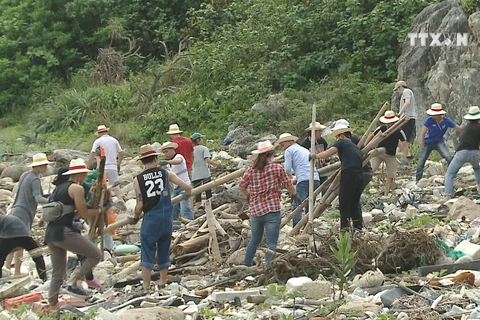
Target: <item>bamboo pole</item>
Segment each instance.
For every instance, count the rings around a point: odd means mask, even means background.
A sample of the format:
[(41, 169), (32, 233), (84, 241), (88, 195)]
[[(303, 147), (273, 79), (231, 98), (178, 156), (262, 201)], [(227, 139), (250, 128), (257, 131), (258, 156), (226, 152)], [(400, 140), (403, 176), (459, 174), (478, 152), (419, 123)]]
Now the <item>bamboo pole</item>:
[(389, 103), (387, 100), (383, 105), (382, 107), (377, 114), (374, 120), (373, 120), (368, 128), (360, 140), (357, 146), (361, 148), (365, 142), (369, 135), (371, 131), (372, 132), (375, 127), (375, 126), (380, 118), (384, 113), (389, 104)]
[[(310, 159), (310, 166), (309, 189), (309, 214), (308, 212), (309, 222), (307, 228), (310, 232), (310, 237), (311, 251), (315, 253), (314, 242), (313, 217), (314, 207), (313, 209), (314, 203), (314, 199), (313, 195), (314, 191), (314, 177), (315, 163), (314, 159)], [(316, 136), (315, 138), (316, 130), (316, 124), (315, 126), (316, 118), (316, 104), (314, 103), (312, 107), (312, 112), (311, 135), (311, 147), (310, 149), (311, 153), (315, 154), (315, 150)]]
[[(197, 188), (192, 189), (191, 196), (199, 194), (207, 190), (217, 187), (222, 184), (223, 184), (240, 177), (246, 170), (246, 168), (241, 168), (227, 175), (220, 178), (214, 180)], [(129, 219), (123, 219), (125, 220), (118, 221), (112, 224), (105, 228), (104, 232), (107, 233), (124, 226), (129, 223)], [(180, 203), (179, 202), (184, 199), (183, 195), (179, 195), (179, 196), (172, 198), (172, 204)]]
[(211, 206), (211, 201), (212, 200), (208, 199), (205, 204), (208, 228), (212, 247), (212, 252), (216, 263), (221, 264), (222, 260), (218, 242), (216, 231), (215, 217), (214, 217)]

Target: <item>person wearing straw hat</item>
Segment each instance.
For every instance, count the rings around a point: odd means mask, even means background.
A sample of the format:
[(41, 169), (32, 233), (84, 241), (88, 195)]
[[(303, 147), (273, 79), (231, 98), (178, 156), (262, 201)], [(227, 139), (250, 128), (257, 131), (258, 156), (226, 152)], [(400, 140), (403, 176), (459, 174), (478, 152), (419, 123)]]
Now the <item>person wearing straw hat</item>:
[[(18, 217), (25, 225), (30, 232), (35, 217), (38, 204), (45, 204), (49, 201), (44, 195), (41, 184), (40, 178), (47, 170), (49, 162), (45, 153), (33, 154), (32, 162), (29, 166), (31, 167), (31, 170), (24, 173), (21, 176), (18, 183), (18, 187), (15, 199), (9, 214)], [(15, 276), (21, 275), (21, 268), (23, 253), (23, 249), (9, 255), (7, 259), (7, 268), (10, 268), (14, 256), (15, 258)]]
[[(252, 154), (256, 155), (252, 167), (248, 169), (241, 179), (239, 186), (242, 193), (249, 199), (250, 209), (250, 219), (251, 239), (247, 247), (245, 257), (244, 264), (248, 266), (252, 265), (255, 254), (258, 247), (262, 241), (264, 230), (266, 233), (266, 245), (271, 251), (275, 252), (279, 236), (281, 221), (281, 216), (280, 212), (281, 206), (280, 202), (281, 190), (285, 187), (290, 195), (296, 197), (296, 191), (289, 177), (283, 167), (279, 164), (273, 162), (273, 151), (275, 147), (268, 140), (259, 142), (256, 150), (252, 151)], [(265, 257), (268, 262), (274, 258), (270, 253), (266, 253)]]
[(173, 229), (172, 216), (173, 207), (172, 204), (169, 183), (172, 182), (180, 187), (184, 190), (186, 195), (191, 194), (191, 187), (189, 183), (186, 183), (174, 173), (162, 168), (158, 167), (158, 153), (152, 145), (148, 144), (140, 147), (140, 160), (144, 166), (144, 170), (134, 178), (134, 187), (136, 195), (136, 204), (134, 213), (134, 217), (129, 217), (130, 224), (136, 224), (140, 218), (141, 213), (144, 213), (143, 219), (140, 232), (141, 242), (141, 265), (144, 290), (149, 291), (151, 287), (151, 273), (154, 266), (154, 259), (156, 254), (160, 273), (159, 288), (164, 288), (167, 280), (168, 269), (171, 265), (170, 260), (170, 246)]
[(426, 113), (430, 116), (426, 120), (421, 134), (420, 141), (421, 149), (416, 171), (416, 181), (418, 182), (423, 176), (423, 171), (426, 161), (433, 150), (435, 150), (450, 164), (452, 158), (444, 141), (444, 136), (448, 129), (449, 128), (455, 128), (459, 137), (461, 133), (461, 127), (447, 117), (445, 116), (446, 112), (440, 103), (434, 103)]
[[(168, 166), (172, 172), (176, 174), (182, 181), (191, 186), (191, 182), (189, 177), (185, 158), (175, 150), (179, 147), (175, 142), (166, 142), (161, 146), (161, 150), (164, 156), (166, 157)], [(180, 220), (179, 222), (180, 215), (184, 218), (190, 220), (194, 220), (194, 215), (192, 209), (191, 211), (190, 202), (188, 198), (187, 198), (173, 206), (173, 212), (174, 228), (180, 228)], [(174, 184), (173, 198), (185, 193), (185, 189), (181, 186), (177, 184)]]
[[(275, 146), (281, 146), (285, 152), (284, 153), (284, 168), (287, 174), (292, 178), (292, 170), (295, 174), (296, 180), (296, 192), (299, 200), (293, 202), (292, 206), (292, 210), (296, 210), (294, 209), (309, 196), (310, 165), (309, 155), (310, 156), (309, 150), (296, 143), (299, 138), (288, 133), (283, 133), (275, 143)], [(314, 169), (314, 189), (317, 189), (321, 184), (318, 172)], [(302, 219), (302, 214), (300, 211), (293, 219), (293, 227)], [(307, 206), (304, 211), (308, 212)]]
[[(190, 138), (194, 145), (194, 157), (192, 175), (193, 187), (196, 188), (211, 181), (211, 174), (209, 169), (209, 165), (219, 168), (223, 166), (218, 162), (211, 160), (211, 155), (209, 150), (203, 143), (205, 136), (197, 132), (197, 133), (192, 134)], [(198, 193), (195, 197), (195, 209), (198, 210), (202, 203), (202, 195)], [(212, 197), (212, 193), (211, 189), (205, 191), (207, 200)]]
[(194, 147), (192, 142), (189, 138), (182, 136), (183, 131), (179, 128), (178, 124), (172, 124), (169, 128), (168, 135), (170, 135), (172, 142), (177, 144), (176, 152), (184, 157), (188, 173), (190, 179), (192, 179), (192, 175), (194, 156)]
[(407, 85), (405, 81), (399, 81), (395, 84), (394, 91), (401, 95), (400, 102), (398, 117), (404, 116), (409, 120), (401, 128), (405, 134), (406, 140), (400, 142), (400, 147), (402, 150), (406, 150), (406, 159), (404, 163), (407, 164), (412, 161), (413, 161), (413, 157), (410, 152), (409, 148), (409, 144), (413, 143), (416, 137), (416, 121), (417, 115), (415, 99), (413, 92)]
[[(404, 129), (399, 129), (381, 142), (379, 143), (378, 148), (384, 148), (386, 149), (385, 153), (374, 157), (371, 159), (372, 169), (375, 173), (379, 168), (381, 163), (384, 162), (386, 167), (386, 173), (387, 179), (385, 185), (384, 195), (387, 196), (394, 185), (394, 181), (397, 171), (397, 161), (396, 157), (397, 147), (402, 148), (403, 155), (406, 155), (408, 151), (406, 149), (408, 146), (404, 144), (399, 146), (399, 142), (408, 140), (403, 130)], [(385, 132), (399, 120), (394, 111), (387, 110), (381, 118), (380, 116), (380, 122), (384, 124), (379, 127), (372, 133), (368, 136), (366, 143), (367, 144), (372, 140), (375, 135)]]
[(71, 294), (82, 298), (86, 298), (88, 294), (77, 283), (85, 279), (85, 275), (91, 271), (100, 261), (104, 256), (97, 247), (80, 233), (73, 225), (74, 219), (79, 217), (85, 219), (93, 218), (104, 212), (102, 207), (87, 209), (85, 193), (83, 185), (89, 171), (83, 159), (71, 159), (68, 171), (64, 172), (63, 175), (69, 176), (69, 180), (57, 186), (51, 196), (51, 201), (61, 202), (66, 206), (74, 205), (75, 210), (65, 214), (57, 220), (48, 223), (45, 234), (45, 242), (50, 250), (53, 269), (51, 282), (48, 295), (49, 307), (54, 309), (57, 308), (58, 296), (66, 273), (67, 255), (67, 251), (70, 251), (86, 258), (79, 270), (73, 277), (71, 282), (68, 286), (67, 290)]
[[(94, 142), (86, 165), (91, 168), (95, 156), (100, 154), (100, 148), (103, 148), (105, 155), (105, 166), (104, 171), (109, 184), (115, 186), (112, 190), (119, 201), (124, 202), (125, 200), (120, 190), (119, 186), (120, 182), (119, 175), (121, 163), (124, 157), (124, 153), (117, 139), (109, 135), (109, 128), (104, 125), (98, 125), (96, 133), (99, 137)], [(97, 168), (99, 164), (99, 161), (97, 161)]]
[(476, 178), (478, 191), (480, 191), (480, 168), (479, 164), (480, 160), (480, 108), (477, 106), (470, 106), (468, 114), (464, 115), (464, 119), (468, 120), (468, 124), (463, 129), (460, 138), (460, 142), (455, 154), (447, 170), (445, 177), (445, 201), (451, 200), (454, 189), (454, 179), (462, 166), (466, 163), (471, 163)]
[[(327, 150), (328, 144), (326, 140), (322, 136), (323, 130), (327, 127), (315, 121), (315, 149), (311, 151), (311, 141), (310, 137), (311, 137), (312, 124), (310, 123), (308, 128), (304, 129), (309, 133), (301, 144), (301, 146), (312, 152), (317, 153)], [(316, 161), (316, 168), (319, 169), (325, 165), (325, 161)], [(320, 176), (320, 185), (328, 179), (324, 176)], [(325, 195), (326, 190), (321, 193)]]
[(341, 230), (346, 230), (350, 228), (350, 224), (357, 230), (363, 229), (363, 218), (360, 203), (360, 199), (362, 191), (363, 181), (362, 165), (363, 161), (363, 155), (360, 149), (351, 141), (352, 135), (352, 129), (347, 125), (340, 123), (334, 127), (331, 135), (337, 140), (330, 148), (325, 151), (319, 153), (314, 157), (319, 160), (328, 158), (338, 153), (341, 163), (341, 170), (339, 194), (340, 226)]

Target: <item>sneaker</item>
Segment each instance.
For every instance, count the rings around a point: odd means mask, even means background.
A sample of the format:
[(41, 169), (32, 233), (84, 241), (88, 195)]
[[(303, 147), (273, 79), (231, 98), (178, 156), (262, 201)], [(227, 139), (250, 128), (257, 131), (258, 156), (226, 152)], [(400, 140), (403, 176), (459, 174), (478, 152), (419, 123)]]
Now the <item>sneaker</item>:
[(83, 290), (77, 287), (70, 285), (69, 285), (67, 289), (67, 291), (72, 295), (81, 298), (87, 298), (88, 296), (88, 294)]
[(85, 282), (87, 283), (88, 287), (94, 289), (99, 289), (103, 287), (94, 279), (92, 280), (86, 280)]

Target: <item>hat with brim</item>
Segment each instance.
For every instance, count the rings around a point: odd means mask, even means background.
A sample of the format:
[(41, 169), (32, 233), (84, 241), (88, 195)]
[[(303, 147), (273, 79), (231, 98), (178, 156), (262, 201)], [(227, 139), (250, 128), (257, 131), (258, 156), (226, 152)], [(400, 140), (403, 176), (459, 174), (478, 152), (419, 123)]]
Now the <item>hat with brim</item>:
[(196, 140), (200, 138), (205, 138), (205, 135), (201, 135), (203, 134), (197, 132), (197, 133), (192, 134), (190, 137), (191, 140)]
[(340, 119), (335, 122), (335, 126), (344, 125), (342, 126), (350, 127), (350, 126), (349, 122), (345, 119)]
[(169, 132), (168, 130), (167, 134), (178, 134), (184, 132), (180, 130), (178, 124), (173, 124), (169, 126)]
[(32, 163), (28, 166), (32, 167), (51, 164), (54, 162), (49, 162), (45, 153), (39, 153), (32, 156)]
[(97, 128), (96, 134), (105, 133), (103, 132), (107, 132), (109, 131), (109, 127), (108, 129), (105, 125), (99, 125)]
[(254, 154), (260, 154), (265, 153), (274, 149), (275, 148), (269, 140), (265, 140), (267, 141), (262, 141), (258, 143), (258, 145), (257, 150), (252, 151), (251, 153)]
[(84, 161), (85, 160), (78, 158), (80, 159), (72, 159), (70, 162), (69, 167), (67, 172), (63, 173), (63, 175), (70, 175), (82, 173), (88, 173), (92, 172), (87, 168), (87, 166)]
[(351, 132), (353, 131), (352, 128), (346, 127), (348, 126), (341, 125), (339, 126), (335, 126), (332, 131), (330, 135), (334, 137), (338, 136), (339, 135), (347, 132)]
[(176, 149), (178, 146), (178, 144), (173, 142), (166, 142), (162, 144), (161, 149), (162, 150), (168, 149), (171, 148)]
[(385, 124), (396, 122), (400, 119), (396, 116), (394, 111), (388, 110), (387, 110), (384, 115), (380, 117), (380, 122), (384, 123)]
[(158, 156), (159, 154), (153, 146), (149, 144), (145, 145), (142, 145), (140, 148), (140, 158), (139, 156), (138, 160), (148, 157), (153, 156)]
[(403, 87), (407, 88), (407, 85), (405, 81), (398, 81), (398, 83), (397, 81), (393, 90), (394, 91), (398, 89), (399, 87)]
[[(314, 130), (323, 130), (327, 127), (323, 125), (318, 122), (315, 122), (315, 128)], [(310, 123), (309, 127), (304, 130), (306, 131), (311, 131), (312, 129), (312, 123)]]
[(431, 116), (438, 115), (442, 115), (446, 114), (446, 112), (443, 108), (441, 104), (437, 103), (435, 103), (431, 105), (430, 109), (426, 111), (427, 114)]
[(479, 106), (471, 106), (469, 109), (469, 113), (463, 117), (467, 120), (479, 120), (480, 118), (480, 110)]
[(289, 141), (293, 141), (294, 142), (298, 140), (298, 137), (294, 136), (289, 133), (284, 133), (280, 135), (279, 139), (275, 142), (275, 146), (277, 146), (281, 144), (283, 142)]

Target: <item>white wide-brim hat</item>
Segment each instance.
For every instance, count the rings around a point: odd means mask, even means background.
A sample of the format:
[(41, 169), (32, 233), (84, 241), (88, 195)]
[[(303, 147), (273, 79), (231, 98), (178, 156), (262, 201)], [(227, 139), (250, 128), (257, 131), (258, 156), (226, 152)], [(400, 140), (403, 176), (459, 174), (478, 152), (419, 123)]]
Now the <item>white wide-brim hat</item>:
[(387, 110), (384, 115), (380, 117), (380, 122), (381, 122), (385, 124), (390, 123), (396, 122), (400, 119), (395, 115), (395, 112), (391, 110)]
[(90, 171), (85, 163), (83, 159), (79, 158), (80, 159), (73, 159), (71, 160), (69, 166), (69, 170), (66, 172), (62, 174), (64, 175), (69, 175), (81, 173), (89, 173)]
[(289, 133), (284, 133), (280, 135), (279, 139), (275, 142), (275, 146), (281, 145), (279, 144), (286, 141), (294, 141), (294, 142), (298, 140), (298, 137), (294, 136)]
[(99, 125), (97, 128), (96, 134), (98, 135), (99, 134), (104, 132), (108, 132), (110, 128), (108, 128), (104, 125)]
[(168, 130), (167, 134), (178, 134), (184, 132), (180, 130), (178, 124), (173, 124), (169, 126), (169, 132)]
[(45, 153), (39, 153), (32, 156), (32, 162), (29, 166), (29, 167), (33, 167), (37, 166), (44, 165), (52, 164), (54, 162), (49, 162)]
[(471, 106), (469, 109), (469, 113), (463, 117), (465, 118), (463, 119), (470, 120), (479, 120), (480, 118), (480, 110), (479, 106)]
[(446, 111), (445, 111), (440, 103), (435, 103), (431, 105), (430, 109), (427, 110), (426, 113), (431, 116), (436, 115), (442, 115), (446, 114)]
[(265, 140), (267, 141), (262, 141), (258, 143), (258, 145), (257, 150), (252, 151), (251, 153), (254, 154), (258, 154), (265, 153), (274, 149), (275, 148), (269, 140)]
[(178, 144), (173, 142), (167, 142), (163, 143), (160, 149), (162, 150), (166, 149), (171, 148), (175, 149), (178, 148)]
[(330, 135), (334, 137), (335, 137), (340, 134), (348, 132), (352, 132), (353, 131), (352, 128), (349, 127), (344, 124), (338, 124), (340, 125), (335, 125), (335, 126), (332, 130), (331, 134)]

